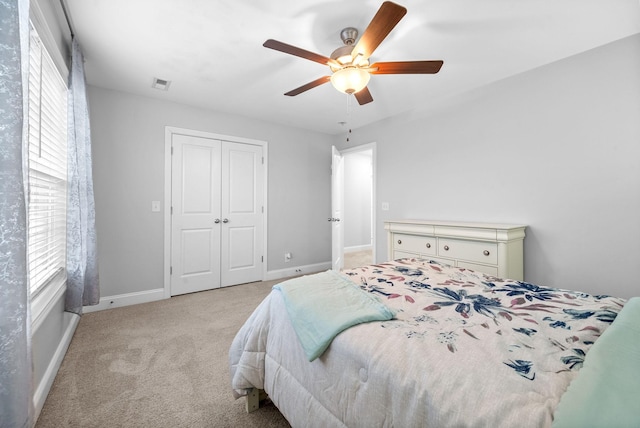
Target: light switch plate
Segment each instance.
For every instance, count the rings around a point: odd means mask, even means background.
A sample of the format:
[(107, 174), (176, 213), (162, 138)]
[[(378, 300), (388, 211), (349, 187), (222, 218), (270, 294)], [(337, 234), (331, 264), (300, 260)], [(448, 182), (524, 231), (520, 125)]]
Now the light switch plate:
[(160, 201), (152, 201), (152, 206), (151, 211), (154, 212), (160, 212)]

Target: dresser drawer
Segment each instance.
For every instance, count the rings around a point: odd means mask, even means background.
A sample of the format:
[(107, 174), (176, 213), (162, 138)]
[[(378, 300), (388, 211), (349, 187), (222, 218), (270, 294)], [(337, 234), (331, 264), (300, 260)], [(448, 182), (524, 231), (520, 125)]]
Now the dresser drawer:
[(497, 265), (497, 244), (477, 241), (465, 241), (453, 239), (438, 238), (438, 255), (467, 261)]
[(417, 253), (424, 255), (436, 255), (436, 238), (432, 237), (414, 235), (394, 234), (394, 252), (403, 251)]
[(447, 259), (435, 257), (430, 257), (429, 259), (430, 261), (434, 261), (445, 265), (456, 266), (456, 261), (452, 259)]
[(420, 258), (420, 256), (418, 253), (414, 253), (406, 252), (399, 250), (394, 250), (393, 257), (391, 257), (395, 260), (405, 258)]
[(459, 261), (457, 265), (459, 267), (472, 270), (494, 276), (498, 276), (498, 270), (497, 266), (489, 266), (472, 263), (467, 262)]

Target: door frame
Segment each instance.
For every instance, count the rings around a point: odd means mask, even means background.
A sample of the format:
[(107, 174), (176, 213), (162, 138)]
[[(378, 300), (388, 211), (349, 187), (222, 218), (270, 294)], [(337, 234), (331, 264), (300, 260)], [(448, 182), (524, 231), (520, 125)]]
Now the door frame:
[[(372, 199), (371, 203), (372, 239), (372, 255), (374, 264), (377, 260), (377, 222), (377, 204), (376, 200), (377, 192), (377, 150), (375, 141), (374, 142), (368, 143), (339, 150), (343, 158), (345, 155), (371, 150), (372, 154)], [(344, 185), (342, 191), (344, 194)], [(344, 241), (343, 246), (344, 248)]]
[(340, 271), (344, 266), (344, 229), (343, 225), (344, 211), (344, 155), (334, 146), (332, 146), (331, 179), (331, 208), (330, 213), (332, 245), (331, 260), (331, 270)]
[(189, 129), (170, 126), (165, 126), (164, 204), (164, 263), (163, 267), (164, 289), (164, 298), (167, 299), (171, 297), (171, 291), (170, 287), (171, 283), (171, 208), (172, 196), (171, 189), (172, 167), (172, 139), (175, 134), (239, 143), (254, 145), (262, 147), (263, 164), (263, 198), (264, 214), (262, 217), (263, 225), (263, 238), (262, 281), (266, 278), (268, 262), (267, 252), (268, 244), (268, 232), (267, 228), (268, 222), (268, 142), (265, 141)]

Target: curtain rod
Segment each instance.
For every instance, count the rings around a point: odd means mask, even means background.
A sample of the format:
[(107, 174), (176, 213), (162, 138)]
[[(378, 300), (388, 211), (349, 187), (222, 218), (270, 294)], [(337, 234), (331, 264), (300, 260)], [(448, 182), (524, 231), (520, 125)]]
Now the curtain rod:
[(67, 9), (65, 0), (59, 0), (69, 29), (70, 31), (71, 37), (74, 38), (75, 36), (71, 22), (70, 16)]

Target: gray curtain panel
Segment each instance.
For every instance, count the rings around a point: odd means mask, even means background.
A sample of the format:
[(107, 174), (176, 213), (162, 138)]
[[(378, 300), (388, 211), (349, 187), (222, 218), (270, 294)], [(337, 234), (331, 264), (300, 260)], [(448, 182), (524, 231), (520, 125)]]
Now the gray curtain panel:
[(30, 341), (30, 323), (29, 292), (27, 268), (27, 222), (25, 188), (26, 162), (24, 145), (26, 141), (28, 81), (29, 33), (28, 21), (29, 9), (28, 0), (0, 0), (0, 199), (0, 427), (31, 427), (33, 422), (32, 381), (33, 374)]
[(98, 304), (100, 296), (97, 257), (97, 245), (95, 225), (95, 210), (92, 175), (91, 139), (83, 59), (83, 55), (75, 37), (72, 44), (72, 67), (70, 75), (68, 147), (68, 178), (69, 182), (67, 214), (67, 286), (65, 310), (81, 315), (83, 306)]

